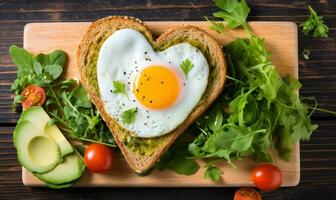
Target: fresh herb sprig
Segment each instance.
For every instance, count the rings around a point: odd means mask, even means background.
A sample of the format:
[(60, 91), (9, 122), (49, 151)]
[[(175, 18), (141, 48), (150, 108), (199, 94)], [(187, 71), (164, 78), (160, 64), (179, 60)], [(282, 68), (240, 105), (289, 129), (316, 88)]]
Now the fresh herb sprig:
[(126, 124), (130, 124), (134, 122), (136, 118), (137, 108), (133, 108), (129, 109), (123, 112), (121, 115), (122, 122)]
[(191, 61), (192, 60), (186, 59), (180, 64), (180, 67), (184, 73), (187, 79), (188, 77), (189, 72), (193, 69), (194, 65)]
[(125, 83), (122, 82), (117, 80), (114, 80), (113, 83), (114, 90), (113, 93), (119, 93), (125, 95), (127, 98), (126, 87)]
[(308, 9), (310, 13), (310, 14), (307, 20), (299, 25), (302, 27), (302, 31), (305, 35), (312, 34), (314, 38), (315, 37), (325, 38), (329, 36), (328, 35), (329, 29), (327, 25), (326, 26), (323, 20), (323, 17), (319, 16), (315, 10), (309, 5), (308, 4)]

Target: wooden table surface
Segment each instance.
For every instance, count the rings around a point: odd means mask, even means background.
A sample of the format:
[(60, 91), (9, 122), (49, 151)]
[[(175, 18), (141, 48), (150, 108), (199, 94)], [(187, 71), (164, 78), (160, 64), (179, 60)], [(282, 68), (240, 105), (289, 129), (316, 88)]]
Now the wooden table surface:
[[(0, 199), (134, 199), (158, 199), (162, 200), (181, 199), (232, 199), (234, 192), (237, 188), (88, 188), (84, 189), (78, 188), (71, 188), (63, 190), (53, 190), (46, 188), (30, 188), (23, 185), (21, 178), (21, 167), (18, 163), (15, 150), (12, 141), (12, 133), (19, 115), (11, 111), (11, 104), (13, 96), (9, 88), (16, 76), (16, 68), (12, 63), (8, 55), (8, 47), (12, 44), (22, 46), (23, 38), (23, 28), (26, 23), (34, 22), (77, 21), (92, 21), (108, 15), (131, 15), (146, 21), (171, 21), (204, 20), (203, 16), (210, 16), (215, 9), (211, 1), (202, 0), (196, 1), (171, 1), (167, 0), (147, 1), (134, 0), (127, 1), (60, 1), (53, 3), (49, 1), (29, 1), (15, 0), (13, 1), (0, 1)], [(287, 188), (282, 188), (276, 191), (268, 193), (262, 193), (263, 199), (285, 199), (289, 200), (300, 199), (336, 199), (336, 117), (323, 113), (318, 112), (313, 115), (313, 121), (319, 124), (319, 128), (313, 135), (310, 141), (301, 143), (301, 181), (297, 187)], [(299, 60), (299, 74), (300, 80), (304, 85), (300, 92), (303, 96), (316, 96), (320, 107), (336, 111), (336, 2), (332, 0), (321, 0), (319, 1), (307, 1), (323, 16), (326, 23), (330, 28), (329, 38), (323, 39), (317, 39), (299, 34), (299, 51), (306, 47), (312, 51), (309, 61)], [(292, 21), (298, 24), (307, 18), (307, 11), (305, 7), (305, 1), (281, 0), (260, 0), (256, 1), (248, 0), (251, 10), (249, 21)]]

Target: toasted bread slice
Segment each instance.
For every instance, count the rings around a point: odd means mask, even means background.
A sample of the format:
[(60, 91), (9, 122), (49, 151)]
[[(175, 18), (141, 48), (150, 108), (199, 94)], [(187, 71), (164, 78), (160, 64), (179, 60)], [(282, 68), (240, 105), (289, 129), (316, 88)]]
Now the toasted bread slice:
[[(112, 133), (121, 151), (132, 169), (139, 173), (144, 173), (152, 167), (166, 151), (173, 142), (202, 114), (217, 97), (221, 92), (224, 86), (226, 71), (226, 62), (221, 48), (214, 38), (204, 31), (194, 26), (183, 26), (167, 31), (154, 41), (152, 34), (146, 25), (138, 19), (130, 17), (116, 16), (110, 16), (93, 22), (82, 39), (77, 52), (78, 66), (80, 73), (81, 81)], [(107, 113), (101, 100), (97, 80), (96, 66), (100, 48), (107, 37), (117, 30), (125, 28), (130, 28), (141, 32), (148, 40), (155, 51), (161, 51), (173, 45), (183, 42), (187, 42), (200, 50), (207, 59), (210, 68), (207, 87), (201, 99), (190, 114), (181, 125), (166, 135), (154, 138), (147, 139), (134, 137), (132, 133), (118, 124), (118, 122)]]

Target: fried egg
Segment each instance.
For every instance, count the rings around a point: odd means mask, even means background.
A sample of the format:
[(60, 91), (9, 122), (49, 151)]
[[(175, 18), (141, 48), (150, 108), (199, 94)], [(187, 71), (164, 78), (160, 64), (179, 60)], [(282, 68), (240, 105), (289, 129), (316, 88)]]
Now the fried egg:
[[(119, 125), (132, 132), (136, 137), (147, 138), (156, 137), (164, 135), (172, 131), (182, 124), (189, 115), (200, 100), (206, 88), (209, 74), (209, 66), (206, 59), (200, 50), (187, 43), (182, 43), (174, 45), (162, 51), (158, 52), (154, 51), (152, 47), (143, 34), (133, 29), (123, 29), (116, 31), (105, 40), (99, 52), (97, 64), (97, 77), (100, 95), (106, 111), (119, 123)], [(131, 109), (136, 109), (134, 119), (131, 123), (127, 123), (123, 120), (122, 116), (124, 112)], [(123, 85), (125, 90), (124, 93), (116, 92), (117, 88), (113, 86), (113, 81), (117, 81)], [(182, 63), (189, 60), (192, 66), (188, 73), (184, 72), (181, 67)]]

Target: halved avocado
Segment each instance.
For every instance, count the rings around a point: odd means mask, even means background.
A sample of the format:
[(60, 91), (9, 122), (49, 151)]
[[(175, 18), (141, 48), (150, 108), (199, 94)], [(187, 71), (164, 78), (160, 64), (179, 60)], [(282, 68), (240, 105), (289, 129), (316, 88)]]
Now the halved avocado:
[(51, 138), (29, 121), (24, 121), (20, 120), (16, 127), (14, 131), (14, 143), (17, 150), (17, 154), (19, 162), (27, 169), (33, 172), (43, 173), (47, 172), (51, 170), (59, 163), (63, 161), (60, 151), (59, 146), (55, 143), (53, 139)]
[(43, 108), (39, 106), (34, 106), (24, 111), (21, 116), (20, 121), (23, 120), (28, 121), (30, 122), (43, 131), (53, 139), (58, 145), (60, 149), (60, 152), (63, 157), (73, 152), (74, 151), (71, 145), (57, 127), (58, 126), (54, 125), (48, 126), (47, 124), (50, 120), (50, 118)]
[(43, 181), (51, 184), (56, 185), (67, 183), (75, 180), (81, 177), (83, 173), (85, 170), (85, 166), (82, 158), (75, 152), (73, 152), (73, 153), (66, 156), (64, 162), (58, 165), (52, 170), (46, 173), (34, 173), (34, 175)]

